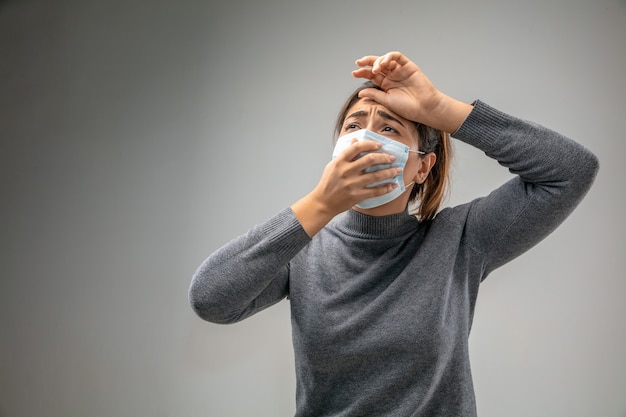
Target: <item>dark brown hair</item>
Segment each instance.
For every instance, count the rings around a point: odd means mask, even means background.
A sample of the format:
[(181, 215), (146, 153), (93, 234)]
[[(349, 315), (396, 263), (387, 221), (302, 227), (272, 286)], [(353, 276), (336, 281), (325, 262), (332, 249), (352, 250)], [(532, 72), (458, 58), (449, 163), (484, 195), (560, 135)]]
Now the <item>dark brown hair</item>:
[[(452, 148), (449, 134), (414, 121), (417, 132), (419, 150), (429, 153), (433, 152), (436, 156), (436, 161), (423, 184), (417, 184), (412, 188), (409, 200), (416, 208), (415, 214), (420, 221), (433, 219), (439, 210), (447, 191), (452, 153)], [(339, 112), (335, 127), (335, 140), (340, 136), (345, 118), (348, 112), (359, 99), (358, 93), (367, 88), (383, 89), (369, 81), (357, 88), (346, 101)]]

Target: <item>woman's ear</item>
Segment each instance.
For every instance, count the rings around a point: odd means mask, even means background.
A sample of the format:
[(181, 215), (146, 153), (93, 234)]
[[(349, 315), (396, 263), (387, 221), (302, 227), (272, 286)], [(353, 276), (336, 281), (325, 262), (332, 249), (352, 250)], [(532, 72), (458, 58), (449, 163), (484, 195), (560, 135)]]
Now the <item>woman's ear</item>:
[(434, 152), (430, 152), (425, 155), (419, 158), (420, 160), (417, 172), (413, 180), (417, 184), (423, 184), (430, 172), (436, 161), (436, 155)]

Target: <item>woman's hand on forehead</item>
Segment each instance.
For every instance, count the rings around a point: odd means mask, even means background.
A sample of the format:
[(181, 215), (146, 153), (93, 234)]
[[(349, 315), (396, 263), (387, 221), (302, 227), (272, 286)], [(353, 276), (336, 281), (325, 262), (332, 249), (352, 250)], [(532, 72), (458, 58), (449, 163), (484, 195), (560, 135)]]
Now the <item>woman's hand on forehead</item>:
[(370, 89), (364, 90), (358, 95), (362, 98), (368, 98), (372, 99), (405, 118), (414, 121), (423, 123), (424, 114), (436, 107), (441, 99), (439, 92), (421, 71), (419, 67), (400, 52), (391, 52), (381, 56), (366, 56), (356, 61), (356, 65), (360, 68), (352, 72), (353, 77), (369, 79), (384, 90)]
[(456, 100), (440, 92), (425, 75), (417, 65), (400, 52), (390, 52), (381, 56), (366, 56), (356, 61), (356, 65), (361, 67), (351, 73), (354, 77), (367, 79), (381, 87), (383, 91), (372, 88), (362, 90), (358, 96), (362, 98), (369, 98), (379, 103), (395, 113), (407, 119), (427, 125), (450, 133), (454, 132), (467, 116), (471, 110), (471, 105)]

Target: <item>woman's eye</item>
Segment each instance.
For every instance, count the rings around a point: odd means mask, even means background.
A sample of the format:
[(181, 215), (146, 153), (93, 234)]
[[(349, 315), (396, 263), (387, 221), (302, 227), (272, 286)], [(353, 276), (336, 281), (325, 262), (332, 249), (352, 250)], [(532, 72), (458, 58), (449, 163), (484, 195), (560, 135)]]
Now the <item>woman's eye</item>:
[(385, 126), (383, 129), (384, 132), (387, 132), (398, 133), (397, 130), (389, 126)]
[(359, 126), (355, 124), (349, 124), (345, 126), (344, 130), (352, 130), (357, 129), (358, 131), (359, 127)]

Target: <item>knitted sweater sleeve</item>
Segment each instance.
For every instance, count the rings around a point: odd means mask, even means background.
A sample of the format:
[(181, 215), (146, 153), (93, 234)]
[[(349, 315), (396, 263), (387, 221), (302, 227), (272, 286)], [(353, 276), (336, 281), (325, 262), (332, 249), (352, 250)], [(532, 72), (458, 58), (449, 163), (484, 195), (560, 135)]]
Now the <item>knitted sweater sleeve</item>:
[(193, 309), (202, 318), (211, 322), (224, 324), (237, 322), (283, 299), (288, 293), (289, 262), (310, 240), (291, 210), (287, 208), (278, 213), (263, 224), (254, 227), (245, 234), (236, 238), (212, 254), (202, 263), (193, 276), (189, 292), (189, 299)]
[(599, 167), (597, 157), (581, 145), (545, 127), (507, 115), (477, 100), (474, 108), (467, 119), (453, 135), (457, 139), (476, 147), (508, 169), (515, 177), (485, 197), (477, 199), (468, 205), (464, 237), (466, 244), (484, 258), (484, 278), (493, 270), (518, 256), (542, 240), (564, 221), (586, 194), (593, 182)]

